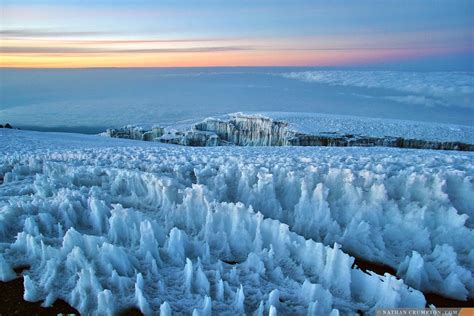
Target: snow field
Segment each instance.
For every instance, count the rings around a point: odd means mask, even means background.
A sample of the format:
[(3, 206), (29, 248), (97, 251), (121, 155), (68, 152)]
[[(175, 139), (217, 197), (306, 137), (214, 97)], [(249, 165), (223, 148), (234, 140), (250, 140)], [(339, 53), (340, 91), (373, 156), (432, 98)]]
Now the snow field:
[[(0, 188), (0, 279), (4, 282), (15, 277), (12, 267), (30, 266), (25, 273), (25, 299), (32, 301), (44, 300), (44, 305), (52, 304), (56, 298), (62, 298), (83, 313), (109, 314), (134, 305), (145, 313), (208, 315), (212, 313), (243, 314), (352, 314), (359, 310), (371, 313), (378, 307), (421, 307), (425, 305), (423, 294), (404, 285), (458, 299), (473, 298), (474, 244), (472, 199), (473, 177), (472, 154), (373, 148), (201, 148), (155, 145), (132, 147), (133, 142), (110, 140), (110, 148), (104, 147), (104, 138), (83, 137), (74, 146), (81, 149), (72, 150), (52, 137), (50, 143), (38, 141), (44, 134), (17, 131), (10, 134), (9, 144), (0, 157), (0, 173), (4, 181)], [(402, 280), (388, 274), (382, 276), (352, 268), (355, 259), (344, 252), (395, 267)], [(57, 149), (45, 152), (50, 146)]]

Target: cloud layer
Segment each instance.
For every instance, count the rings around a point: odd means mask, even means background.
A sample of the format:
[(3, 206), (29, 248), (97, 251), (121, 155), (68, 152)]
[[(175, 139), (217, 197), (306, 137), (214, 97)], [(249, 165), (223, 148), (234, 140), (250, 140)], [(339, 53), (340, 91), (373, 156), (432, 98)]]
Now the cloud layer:
[(249, 46), (208, 46), (194, 47), (172, 48), (145, 48), (141, 49), (137, 48), (108, 48), (86, 47), (64, 47), (60, 46), (44, 47), (32, 47), (10, 46), (2, 46), (0, 49), (0, 53), (11, 54), (58, 54), (81, 53), (93, 54), (110, 53), (150, 53), (154, 54), (165, 53), (190, 53), (213, 52), (240, 51), (252, 50), (253, 48)]
[(378, 97), (396, 102), (428, 106), (454, 106), (470, 108), (474, 108), (474, 73), (470, 72), (413, 72), (391, 71), (306, 71), (302, 72), (294, 72), (284, 73), (283, 76), (290, 79), (295, 79), (315, 83), (326, 84), (336, 86), (363, 88), (368, 93), (360, 93), (359, 95), (365, 97)]

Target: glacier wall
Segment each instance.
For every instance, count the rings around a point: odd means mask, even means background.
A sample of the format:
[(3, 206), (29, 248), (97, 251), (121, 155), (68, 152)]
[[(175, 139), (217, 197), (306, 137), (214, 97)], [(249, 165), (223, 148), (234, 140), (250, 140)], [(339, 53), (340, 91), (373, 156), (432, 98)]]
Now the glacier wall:
[[(420, 290), (462, 300), (473, 299), (474, 244), (472, 197), (473, 188), (472, 154), (401, 151), (395, 149), (248, 147), (197, 148), (170, 146), (102, 148), (47, 152), (13, 153), (0, 157), (0, 168), (4, 181), (0, 188), (0, 277), (3, 281), (16, 277), (12, 269), (21, 266), (30, 266), (24, 273), (25, 299), (49, 305), (57, 298), (65, 300), (84, 314), (110, 314), (133, 306), (148, 315), (164, 312), (210, 315), (225, 312), (263, 315), (272, 312), (301, 315), (353, 314), (359, 310), (372, 315), (377, 307), (424, 307), (426, 302)], [(354, 266), (354, 258), (346, 253), (394, 267), (400, 279), (388, 274), (366, 273)]]
[(357, 146), (360, 147), (371, 147), (375, 146), (405, 148), (421, 149), (444, 150), (474, 151), (474, 145), (461, 142), (439, 141), (416, 139), (406, 139), (402, 137), (371, 137), (347, 134), (341, 135), (336, 134), (328, 135), (311, 135), (296, 133), (295, 136), (288, 140), (288, 144), (294, 146), (324, 146), (347, 147)]
[(116, 138), (122, 138), (135, 140), (150, 141), (157, 141), (165, 133), (164, 128), (158, 127), (153, 127), (149, 130), (138, 126), (128, 125), (121, 128), (115, 129), (108, 129), (100, 135)]
[(286, 122), (272, 120), (271, 118), (257, 116), (237, 115), (227, 120), (214, 119), (210, 118), (194, 125), (194, 129), (198, 131), (205, 131), (215, 133), (221, 141), (223, 141), (240, 146), (280, 146), (289, 145), (288, 140), (293, 134), (289, 129)]
[[(300, 146), (371, 147), (376, 146), (406, 148), (444, 150), (474, 151), (474, 144), (470, 144), (459, 141), (453, 141), (421, 139), (414, 139), (390, 136), (371, 136), (348, 134), (337, 132), (312, 134), (299, 132), (292, 129), (287, 122), (258, 115), (235, 114), (226, 119), (209, 118), (193, 125), (189, 131), (175, 131), (166, 133), (164, 129), (156, 128), (150, 131), (146, 131), (140, 128), (127, 126), (121, 129), (109, 130), (103, 135), (113, 137), (157, 141), (188, 146), (217, 146), (226, 145), (249, 146)], [(150, 133), (154, 136), (144, 137)]]

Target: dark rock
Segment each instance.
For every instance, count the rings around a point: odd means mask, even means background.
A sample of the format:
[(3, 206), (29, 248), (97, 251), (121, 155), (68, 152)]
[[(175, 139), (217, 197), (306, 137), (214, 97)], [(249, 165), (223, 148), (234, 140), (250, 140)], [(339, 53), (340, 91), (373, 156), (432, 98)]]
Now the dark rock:
[(48, 307), (43, 307), (41, 302), (28, 302), (23, 299), (24, 289), (24, 285), (23, 276), (8, 282), (0, 282), (0, 315), (56, 315), (60, 314), (79, 315), (79, 312), (64, 301), (60, 299), (56, 299), (52, 306)]

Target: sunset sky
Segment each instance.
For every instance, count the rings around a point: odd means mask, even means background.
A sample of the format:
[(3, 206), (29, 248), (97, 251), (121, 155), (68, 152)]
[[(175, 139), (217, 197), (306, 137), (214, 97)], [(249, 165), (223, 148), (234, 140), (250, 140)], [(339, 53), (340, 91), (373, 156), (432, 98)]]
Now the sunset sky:
[(474, 5), (472, 0), (460, 1), (399, 1), (271, 1), (265, 0), (239, 1), (15, 1), (1, 0), (0, 5), (0, 67), (151, 67), (174, 66), (354, 66), (390, 63), (415, 63), (420, 60), (431, 60), (464, 68), (472, 68), (474, 33)]

